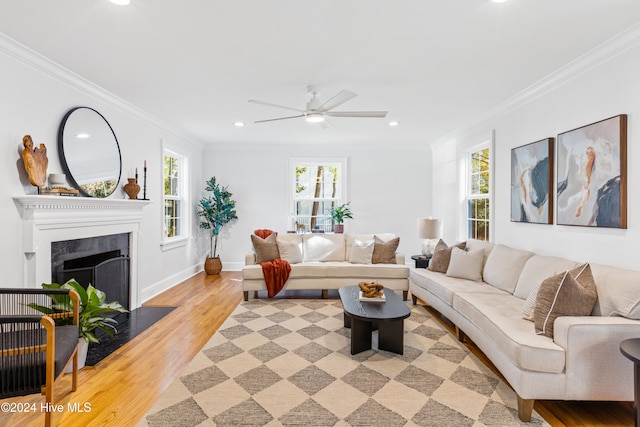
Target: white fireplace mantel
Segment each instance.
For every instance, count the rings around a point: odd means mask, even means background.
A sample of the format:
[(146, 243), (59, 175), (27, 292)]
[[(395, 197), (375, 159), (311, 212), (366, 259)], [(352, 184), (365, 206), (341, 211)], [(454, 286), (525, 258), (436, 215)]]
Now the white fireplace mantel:
[(139, 304), (138, 275), (138, 255), (141, 235), (140, 228), (143, 217), (143, 209), (151, 201), (139, 200), (35, 195), (13, 197), (22, 219), (22, 252), (24, 253), (23, 282), (27, 287), (39, 287), (41, 283), (51, 282), (51, 243), (54, 242), (123, 233), (129, 233), (131, 308), (136, 308)]

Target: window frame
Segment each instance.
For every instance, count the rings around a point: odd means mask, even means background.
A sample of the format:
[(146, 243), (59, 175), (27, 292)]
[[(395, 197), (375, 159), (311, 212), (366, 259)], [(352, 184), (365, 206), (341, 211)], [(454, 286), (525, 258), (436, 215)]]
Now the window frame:
[[(474, 228), (472, 222), (484, 221), (488, 230), (485, 234), (486, 241), (490, 242), (493, 240), (494, 224), (493, 218), (494, 212), (493, 193), (495, 192), (493, 179), (494, 173), (493, 159), (494, 155), (493, 145), (491, 141), (488, 141), (469, 148), (465, 151), (465, 198), (463, 206), (464, 210), (464, 215), (465, 231), (466, 238), (472, 238), (477, 239), (477, 233), (473, 233)], [(488, 193), (473, 194), (473, 177), (486, 171), (473, 172), (472, 159), (474, 154), (482, 151), (488, 149), (487, 174)], [(479, 200), (484, 200), (488, 204), (489, 214), (484, 218), (478, 218), (471, 214), (471, 203)]]
[[(163, 148), (161, 160), (162, 187), (161, 232), (161, 246), (162, 250), (166, 250), (186, 245), (189, 238), (188, 230), (190, 229), (190, 224), (191, 210), (189, 200), (189, 188), (188, 184), (189, 170), (189, 165), (187, 156), (169, 148)], [(164, 185), (166, 179), (164, 166), (166, 157), (174, 158), (178, 160), (178, 195), (176, 196), (165, 194)], [(180, 202), (179, 229), (180, 232), (174, 236), (166, 236), (165, 224), (167, 219), (165, 207), (166, 200), (177, 200)]]
[[(302, 158), (289, 158), (289, 214), (287, 224), (288, 230), (298, 232), (297, 223), (298, 216), (297, 211), (297, 203), (300, 199), (296, 197), (296, 189), (297, 185), (296, 170), (296, 166), (309, 166), (314, 167), (319, 165), (326, 166), (337, 166), (339, 169), (339, 176), (337, 181), (338, 187), (338, 197), (332, 198), (321, 197), (317, 198), (307, 198), (302, 200), (316, 201), (321, 202), (329, 202), (333, 201), (335, 207), (344, 203), (348, 200), (347, 189), (348, 172), (347, 165), (347, 159), (343, 157), (338, 158), (332, 157), (328, 158), (322, 157), (306, 157)], [(329, 222), (325, 222), (325, 227), (320, 227), (326, 232), (333, 232), (333, 221), (328, 217)], [(309, 233), (312, 231), (306, 229), (302, 232)], [(329, 231), (326, 224), (331, 224)]]

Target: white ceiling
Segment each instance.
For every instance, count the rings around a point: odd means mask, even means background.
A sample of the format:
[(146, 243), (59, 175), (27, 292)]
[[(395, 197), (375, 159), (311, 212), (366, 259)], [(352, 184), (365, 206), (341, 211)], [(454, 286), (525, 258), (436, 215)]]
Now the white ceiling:
[[(640, 21), (640, 0), (511, 0), (497, 5), (486, 0), (259, 0), (131, 0), (130, 6), (117, 6), (106, 0), (3, 0), (0, 6), (0, 28), (1, 32), (161, 120), (181, 132), (205, 143), (286, 143), (425, 144), (480, 117), (484, 113), (617, 34)], [(247, 103), (250, 98), (303, 109), (308, 99), (306, 87), (314, 84), (324, 101), (344, 88), (360, 95), (335, 110), (389, 110), (387, 119), (331, 118), (332, 126), (324, 129), (299, 119), (257, 124), (252, 121), (290, 115), (291, 111)], [(401, 122), (395, 129), (386, 125), (391, 119)], [(239, 120), (247, 124), (241, 129), (233, 125)]]

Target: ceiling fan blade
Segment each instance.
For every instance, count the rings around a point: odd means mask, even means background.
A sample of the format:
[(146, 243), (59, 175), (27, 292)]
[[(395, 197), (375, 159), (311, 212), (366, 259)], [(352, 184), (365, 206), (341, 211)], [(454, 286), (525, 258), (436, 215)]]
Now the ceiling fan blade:
[(357, 96), (358, 95), (348, 90), (343, 90), (337, 94), (333, 97), (327, 101), (314, 111), (318, 112), (326, 112), (348, 101)]
[(290, 119), (296, 118), (305, 117), (305, 114), (300, 114), (300, 115), (284, 117), (279, 118), (269, 119), (256, 121), (253, 123), (261, 123), (275, 121)]
[(248, 102), (261, 105), (269, 106), (286, 109), (296, 111), (302, 113), (304, 112), (304, 110), (296, 109), (297, 108), (288, 107), (280, 105), (262, 101), (250, 99)]
[(346, 111), (344, 112), (325, 112), (324, 115), (334, 117), (343, 117), (364, 118), (383, 118), (387, 116), (387, 111), (356, 111), (350, 112)]

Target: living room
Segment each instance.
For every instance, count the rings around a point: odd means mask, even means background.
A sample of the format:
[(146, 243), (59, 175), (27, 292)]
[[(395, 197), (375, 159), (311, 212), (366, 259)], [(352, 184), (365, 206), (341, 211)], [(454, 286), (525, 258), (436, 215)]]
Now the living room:
[[(138, 80), (143, 92), (120, 93), (117, 86), (90, 78), (71, 65), (89, 59), (93, 67), (106, 69), (126, 80), (128, 60), (137, 52), (126, 51), (118, 62), (105, 63), (98, 53), (86, 59), (84, 53), (57, 51), (60, 56), (50, 59), (46, 39), (64, 40), (63, 34), (56, 35), (45, 6), (4, 5), (0, 26), (0, 67), (3, 73), (0, 134), (6, 150), (3, 160), (0, 216), (4, 221), (1, 255), (6, 287), (38, 287), (45, 278), (26, 270), (34, 251), (25, 247), (27, 230), (14, 197), (36, 194), (36, 190), (28, 181), (20, 156), (23, 135), (31, 135), (35, 145), (46, 144), (49, 173), (62, 173), (56, 138), (63, 115), (73, 107), (87, 105), (99, 111), (110, 123), (119, 142), (122, 160), (120, 187), (111, 198), (124, 199), (123, 183), (146, 163), (148, 203), (140, 211), (136, 301), (139, 305), (201, 272), (209, 238), (199, 230), (194, 210), (188, 219), (186, 238), (176, 244), (166, 244), (163, 236), (162, 167), (164, 149), (178, 153), (188, 159), (188, 197), (193, 210), (207, 180), (213, 175), (233, 192), (239, 219), (223, 232), (220, 250), (224, 271), (239, 271), (251, 246), (250, 235), (254, 229), (268, 228), (284, 232), (290, 228), (289, 169), (290, 159), (347, 159), (347, 196), (355, 216), (345, 224), (349, 233), (392, 232), (401, 236), (399, 251), (408, 255), (419, 253), (421, 241), (416, 232), (416, 218), (431, 216), (442, 219), (444, 241), (453, 242), (467, 238), (464, 177), (466, 152), (485, 143), (492, 148), (491, 241), (550, 255), (638, 270), (634, 254), (640, 238), (635, 219), (640, 208), (634, 162), (638, 157), (635, 114), (640, 111), (638, 72), (640, 68), (640, 8), (630, 2), (574, 1), (562, 11), (577, 8), (572, 24), (577, 36), (554, 29), (557, 40), (538, 34), (530, 36), (543, 67), (520, 71), (518, 58), (537, 56), (504, 42), (508, 52), (520, 51), (506, 62), (491, 57), (511, 74), (527, 74), (529, 81), (489, 85), (495, 77), (480, 73), (474, 85), (500, 91), (479, 90), (454, 110), (431, 105), (405, 121), (401, 110), (388, 107), (384, 97), (390, 87), (372, 94), (360, 89), (357, 72), (319, 86), (325, 99), (345, 88), (359, 93), (356, 105), (345, 104), (344, 109), (388, 109), (401, 124), (397, 128), (389, 127), (387, 120), (345, 124), (340, 118), (333, 119), (333, 128), (346, 127), (351, 131), (327, 145), (322, 128), (309, 128), (307, 123), (278, 124), (279, 135), (271, 133), (267, 123), (235, 128), (231, 118), (227, 124), (236, 135), (227, 139), (216, 126), (206, 137), (195, 137), (202, 122), (219, 120), (205, 112), (194, 114), (194, 127), (185, 129), (158, 117), (171, 117), (170, 104), (151, 113), (136, 102), (144, 98), (148, 105), (164, 103), (164, 99), (152, 97), (153, 87), (167, 84), (147, 70), (150, 87)], [(511, 149), (621, 114), (628, 115), (626, 229), (526, 224), (510, 220)], [(286, 105), (304, 105), (309, 76), (300, 74), (295, 82), (273, 81), (269, 90), (250, 82), (256, 77), (244, 62), (238, 69), (239, 80), (248, 87), (225, 109), (252, 108), (251, 121), (278, 116), (279, 110), (247, 104), (253, 98)], [(408, 72), (399, 65), (392, 70), (398, 77), (372, 75), (366, 79), (379, 86), (418, 74), (429, 77), (430, 66)], [(464, 17), (469, 24), (474, 13), (488, 14), (490, 10), (508, 19), (508, 9), (495, 9), (522, 1), (513, 0), (504, 4), (469, 5)], [(190, 77), (188, 54), (177, 48), (180, 65), (164, 64), (178, 74), (173, 84)], [(468, 62), (452, 57), (458, 68), (473, 69), (481, 55), (468, 50)], [(229, 89), (221, 82), (205, 95), (215, 104), (215, 90), (227, 98)], [(188, 93), (168, 102), (187, 104), (200, 96)], [(287, 129), (293, 134), (309, 133), (303, 144), (292, 143)], [(417, 92), (417, 108), (437, 93)], [(554, 5), (549, 2), (535, 9), (541, 20)], [(591, 38), (587, 28), (602, 25), (606, 27)], [(542, 32), (549, 30), (543, 21), (529, 24)], [(393, 51), (393, 58), (417, 65)], [(265, 66), (266, 59), (260, 56), (254, 67)], [(327, 69), (327, 76), (339, 75), (341, 70)], [(180, 111), (175, 121), (189, 123)], [(322, 61), (330, 61), (331, 53), (323, 51)], [(357, 17), (359, 11), (349, 9), (346, 16)], [(457, 117), (440, 124), (442, 115)], [(385, 22), (384, 10), (375, 22)], [(243, 131), (248, 142), (239, 145)], [(588, 21), (580, 26), (581, 12)], [(253, 139), (263, 133), (265, 142)], [(295, 68), (298, 59), (286, 63)], [(170, 36), (161, 40), (171, 46)]]

